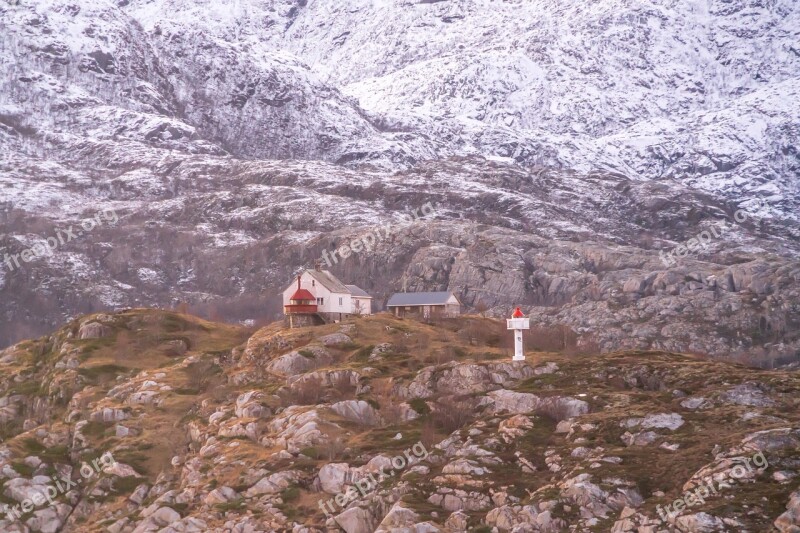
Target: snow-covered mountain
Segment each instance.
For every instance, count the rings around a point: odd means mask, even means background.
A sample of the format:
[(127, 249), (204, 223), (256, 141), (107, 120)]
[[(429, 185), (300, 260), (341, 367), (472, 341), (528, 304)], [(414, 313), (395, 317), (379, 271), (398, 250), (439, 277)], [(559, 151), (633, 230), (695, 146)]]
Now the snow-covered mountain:
[(358, 0), (351, 2), (236, 2), (234, 9), (216, 9), (201, 3), (135, 1), (124, 9), (165, 42), (189, 42), (202, 47), (191, 28), (201, 27), (223, 43), (243, 43), (259, 56), (280, 52), (300, 58), (321, 79), (354, 99), (378, 129), (385, 132), (380, 143), (372, 135), (351, 135), (337, 154), (345, 161), (369, 161), (392, 167), (438, 156), (475, 154), (505, 157), (524, 164), (554, 165), (586, 171), (604, 167), (635, 178), (685, 180), (689, 185), (733, 198), (756, 195), (787, 202), (787, 210), (796, 207), (798, 163), (796, 146), (800, 87), (800, 9), (792, 0), (765, 2), (708, 0), (691, 2), (649, 1), (556, 2), (551, 0), (492, 2), (488, 0), (429, 2)]
[[(0, 334), (4, 342), (50, 329), (67, 315), (112, 306), (167, 305), (178, 300), (205, 301), (275, 293), (297, 267), (353, 229), (390, 220), (395, 212), (433, 199), (441, 205), (440, 227), (404, 233), (401, 248), (384, 250), (346, 267), (351, 278), (380, 279), (381, 292), (399, 288), (401, 278), (420, 288), (454, 288), (470, 306), (480, 301), (494, 307), (515, 299), (559, 313), (560, 319), (588, 331), (612, 327), (603, 321), (586, 322), (586, 300), (643, 308), (636, 300), (615, 301), (630, 277), (642, 277), (641, 297), (664, 301), (653, 282), (658, 253), (698, 234), (705, 222), (766, 201), (757, 213), (760, 224), (738, 227), (667, 285), (681, 294), (687, 277), (727, 276), (736, 264), (773, 260), (762, 272), (774, 287), (753, 282), (767, 297), (797, 277), (800, 188), (800, 5), (791, 0), (556, 0), (486, 1), (330, 0), (254, 1), (122, 0), (118, 1), (23, 0), (0, 5), (0, 197), (3, 202), (1, 254), (23, 250), (55, 229), (105, 209), (115, 209), (121, 222), (14, 271), (0, 271), (1, 308), (10, 326)], [(758, 323), (762, 313), (784, 330), (797, 313), (785, 293), (776, 308), (753, 310), (731, 302), (743, 324)], [(717, 353), (742, 343), (711, 340), (697, 347)], [(665, 314), (651, 308), (646, 316), (626, 317), (644, 325)], [(662, 325), (635, 345), (662, 341)], [(438, 270), (410, 263), (430, 257)], [(569, 247), (530, 240), (539, 238), (570, 242)], [(612, 347), (624, 336), (619, 329), (604, 347)], [(695, 341), (666, 343), (677, 350)], [(545, 246), (546, 261), (531, 251)]]

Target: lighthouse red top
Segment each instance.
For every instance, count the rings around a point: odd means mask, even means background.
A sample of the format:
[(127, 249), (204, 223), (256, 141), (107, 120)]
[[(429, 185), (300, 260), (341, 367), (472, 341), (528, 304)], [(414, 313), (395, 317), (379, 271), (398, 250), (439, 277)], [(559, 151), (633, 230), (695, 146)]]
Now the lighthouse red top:
[(512, 318), (522, 318), (525, 316), (524, 315), (521, 310), (520, 307), (516, 307), (516, 308), (512, 315)]
[(301, 276), (298, 276), (297, 280), (298, 284), (298, 288), (296, 292), (291, 296), (290, 301), (314, 301), (315, 299), (314, 295), (309, 291), (305, 289), (301, 288)]

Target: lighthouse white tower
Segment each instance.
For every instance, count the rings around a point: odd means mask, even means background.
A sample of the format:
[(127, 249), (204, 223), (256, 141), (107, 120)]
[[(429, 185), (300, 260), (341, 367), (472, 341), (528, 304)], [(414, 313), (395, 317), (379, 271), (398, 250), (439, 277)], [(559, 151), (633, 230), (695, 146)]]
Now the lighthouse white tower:
[(524, 361), (525, 359), (523, 344), (523, 330), (527, 330), (530, 329), (530, 319), (525, 317), (520, 308), (518, 306), (512, 315), (512, 319), (507, 319), (507, 330), (514, 330), (515, 346), (515, 353), (512, 361)]

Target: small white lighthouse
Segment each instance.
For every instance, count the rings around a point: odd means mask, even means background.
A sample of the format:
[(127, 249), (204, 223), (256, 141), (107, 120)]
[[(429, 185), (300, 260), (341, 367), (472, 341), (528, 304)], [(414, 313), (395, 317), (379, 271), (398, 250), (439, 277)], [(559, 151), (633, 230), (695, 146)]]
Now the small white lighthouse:
[(525, 317), (519, 307), (517, 307), (512, 315), (512, 319), (507, 319), (507, 330), (514, 330), (515, 346), (515, 353), (512, 361), (524, 361), (525, 359), (523, 344), (523, 330), (527, 330), (530, 329), (530, 319)]

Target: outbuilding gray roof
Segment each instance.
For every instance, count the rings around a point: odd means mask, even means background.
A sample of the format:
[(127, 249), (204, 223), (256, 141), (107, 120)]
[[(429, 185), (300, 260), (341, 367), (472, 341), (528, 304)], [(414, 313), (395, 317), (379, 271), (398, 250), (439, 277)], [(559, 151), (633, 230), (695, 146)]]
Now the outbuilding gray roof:
[(355, 285), (344, 285), (348, 289), (352, 296), (367, 298), (373, 298), (367, 292)]
[(447, 304), (449, 299), (454, 296), (452, 292), (448, 291), (442, 291), (440, 292), (414, 292), (396, 293), (392, 295), (387, 303), (387, 307), (396, 306), (408, 306), (431, 305), (443, 305)]

